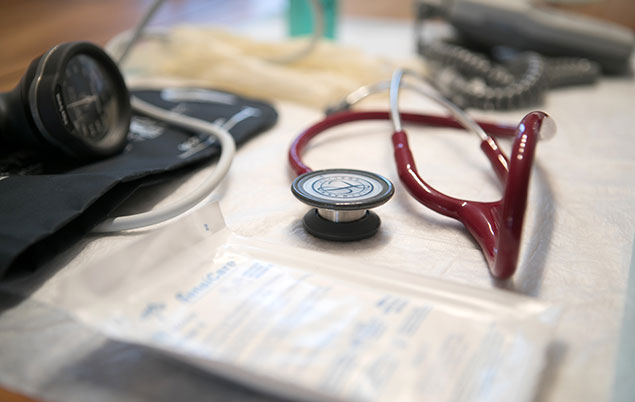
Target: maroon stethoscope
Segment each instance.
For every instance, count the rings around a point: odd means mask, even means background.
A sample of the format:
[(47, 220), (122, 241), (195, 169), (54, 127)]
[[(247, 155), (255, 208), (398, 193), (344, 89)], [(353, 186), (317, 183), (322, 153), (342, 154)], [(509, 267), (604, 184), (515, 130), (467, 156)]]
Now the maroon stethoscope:
[[(363, 120), (392, 120), (394, 129), (392, 140), (399, 178), (411, 195), (422, 204), (436, 212), (462, 222), (481, 247), (492, 275), (500, 279), (509, 278), (515, 271), (519, 255), (521, 237), (535, 148), (539, 137), (546, 138), (555, 135), (555, 124), (547, 114), (537, 111), (527, 114), (517, 126), (480, 122), (476, 122), (457, 106), (420, 83), (402, 83), (403, 75), (418, 76), (410, 71), (396, 70), (390, 83), (390, 111), (349, 111), (350, 106), (370, 94), (386, 88), (386, 83), (362, 88), (351, 94), (338, 106), (336, 111), (304, 131), (292, 143), (288, 156), (291, 167), (297, 176), (291, 190), (298, 199), (317, 208), (308, 212), (303, 221), (305, 228), (313, 235), (331, 240), (354, 240), (371, 236), (379, 227), (379, 219), (367, 209), (383, 204), (392, 196), (392, 186), (387, 179), (369, 172), (346, 169), (330, 169), (313, 172), (301, 159), (302, 151), (311, 139), (327, 129), (345, 123)], [(423, 125), (464, 128), (478, 135), (481, 140), (481, 147), (504, 188), (502, 199), (492, 202), (482, 202), (454, 198), (438, 191), (421, 178), (409, 147), (407, 135), (401, 121)], [(450, 112), (451, 117), (399, 112), (398, 97), (401, 86), (412, 89), (438, 102)], [(514, 137), (511, 158), (507, 157), (489, 134), (500, 137)], [(340, 238), (338, 231), (346, 234)]]

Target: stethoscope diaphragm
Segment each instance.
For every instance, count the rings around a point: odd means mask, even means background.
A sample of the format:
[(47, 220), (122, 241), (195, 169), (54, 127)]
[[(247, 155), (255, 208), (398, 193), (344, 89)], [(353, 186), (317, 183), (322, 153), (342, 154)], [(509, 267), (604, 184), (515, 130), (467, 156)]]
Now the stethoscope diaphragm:
[(303, 217), (303, 224), (308, 233), (319, 238), (336, 241), (350, 241), (359, 240), (373, 236), (379, 229), (381, 222), (380, 218), (369, 209), (377, 207), (388, 201), (394, 193), (394, 187), (388, 179), (380, 175), (370, 172), (352, 169), (327, 169), (305, 173), (297, 177), (292, 184), (291, 189), (295, 197), (306, 204), (315, 207)]

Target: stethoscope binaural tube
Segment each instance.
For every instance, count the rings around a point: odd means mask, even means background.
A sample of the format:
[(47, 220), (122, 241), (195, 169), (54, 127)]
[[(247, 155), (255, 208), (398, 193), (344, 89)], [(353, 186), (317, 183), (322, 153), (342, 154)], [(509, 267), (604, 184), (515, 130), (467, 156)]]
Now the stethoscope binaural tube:
[[(311, 139), (321, 133), (333, 127), (343, 124), (357, 121), (374, 120), (390, 120), (390, 113), (386, 111), (368, 111), (341, 111), (328, 115), (321, 121), (308, 128), (295, 138), (289, 149), (288, 158), (292, 170), (299, 175), (313, 170), (302, 161), (302, 152)], [(402, 120), (409, 123), (437, 127), (462, 128), (461, 124), (449, 117), (434, 115), (402, 112), (400, 115)], [(479, 121), (478, 125), (486, 132), (499, 137), (514, 137), (516, 126)]]

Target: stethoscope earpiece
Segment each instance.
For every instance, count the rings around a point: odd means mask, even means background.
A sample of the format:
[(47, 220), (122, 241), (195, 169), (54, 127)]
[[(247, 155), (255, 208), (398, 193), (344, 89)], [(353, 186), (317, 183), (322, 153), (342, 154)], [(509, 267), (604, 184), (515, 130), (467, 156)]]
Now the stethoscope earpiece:
[(391, 182), (383, 176), (366, 171), (350, 169), (327, 169), (305, 173), (297, 177), (292, 184), (291, 189), (295, 197), (306, 204), (315, 207), (306, 214), (303, 219), (303, 224), (307, 232), (316, 237), (327, 240), (338, 241), (351, 241), (364, 239), (373, 236), (379, 229), (381, 222), (380, 218), (369, 209), (382, 205), (390, 199), (395, 191)]

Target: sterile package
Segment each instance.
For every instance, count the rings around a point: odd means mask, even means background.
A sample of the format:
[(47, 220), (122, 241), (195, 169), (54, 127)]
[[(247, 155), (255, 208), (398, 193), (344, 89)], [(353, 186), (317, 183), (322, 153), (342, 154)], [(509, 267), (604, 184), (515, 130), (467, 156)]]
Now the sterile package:
[(147, 346), (216, 374), (269, 393), (295, 400), (416, 401), (531, 401), (546, 361), (546, 353), (560, 309), (503, 290), (485, 290), (369, 265), (356, 265), (336, 256), (243, 238), (227, 230), (217, 204), (209, 204), (120, 248), (106, 258), (85, 264), (80, 271), (57, 278), (56, 284), (35, 296), (67, 311), (82, 322), (116, 340)]

